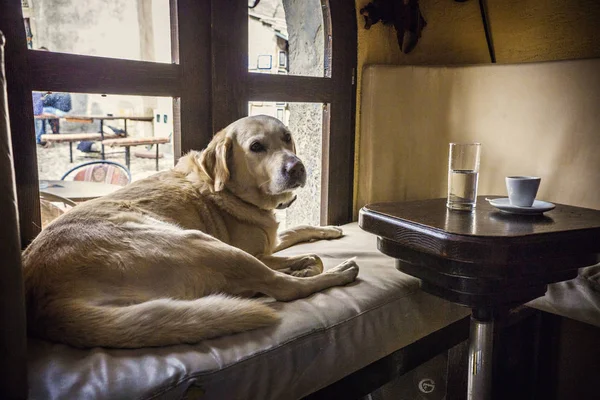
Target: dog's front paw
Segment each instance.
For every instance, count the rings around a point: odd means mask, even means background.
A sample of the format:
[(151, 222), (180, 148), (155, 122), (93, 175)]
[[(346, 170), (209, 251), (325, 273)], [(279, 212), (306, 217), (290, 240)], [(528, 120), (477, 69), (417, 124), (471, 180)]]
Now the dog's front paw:
[(312, 265), (305, 268), (294, 270), (292, 270), (289, 274), (289, 275), (297, 277), (310, 277), (318, 275), (322, 273), (322, 266), (314, 265)]
[(353, 282), (356, 278), (360, 269), (356, 263), (355, 258), (351, 258), (343, 262), (337, 266), (333, 268), (326, 271), (326, 274), (332, 274), (336, 275), (340, 277), (340, 281), (339, 285), (344, 285)]
[(335, 239), (339, 238), (343, 236), (343, 231), (341, 228), (334, 226), (325, 226), (327, 227), (322, 227), (320, 232), (322, 240), (323, 239)]
[(291, 270), (290, 275), (301, 277), (305, 277), (314, 276), (322, 273), (323, 269), (323, 265), (322, 260), (318, 256), (314, 254), (310, 254), (303, 257), (291, 266)]

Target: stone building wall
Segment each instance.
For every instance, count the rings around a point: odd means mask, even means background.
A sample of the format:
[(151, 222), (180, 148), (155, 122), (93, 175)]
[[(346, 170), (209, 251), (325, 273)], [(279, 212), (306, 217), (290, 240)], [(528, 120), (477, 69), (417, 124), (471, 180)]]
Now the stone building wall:
[[(320, 221), (321, 177), (323, 104), (319, 103), (290, 103), (289, 108), (290, 113), (289, 128), (294, 134), (298, 155), (305, 163), (308, 174), (307, 185), (298, 191), (298, 200), (287, 210), (286, 221), (288, 226), (294, 226), (302, 224), (319, 225)], [(320, 0), (282, 0), (285, 11), (289, 40), (289, 74), (293, 75), (316, 76), (323, 76), (324, 66), (324, 39), (323, 18)]]

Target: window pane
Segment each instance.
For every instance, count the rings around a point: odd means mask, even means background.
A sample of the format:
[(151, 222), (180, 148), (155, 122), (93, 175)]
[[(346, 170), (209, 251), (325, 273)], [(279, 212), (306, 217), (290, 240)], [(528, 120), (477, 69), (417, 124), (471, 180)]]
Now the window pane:
[(280, 229), (285, 229), (303, 224), (314, 225), (320, 225), (321, 174), (322, 156), (323, 103), (249, 102), (249, 115), (269, 115), (277, 118), (287, 125), (292, 133), (296, 147), (296, 153), (304, 164), (307, 171), (307, 182), (304, 188), (296, 190), (297, 199), (288, 209), (276, 211), (277, 217), (280, 222)]
[[(328, 9), (322, 7), (322, 0), (307, 0), (303, 1), (285, 0), (260, 0), (257, 6), (249, 9), (249, 71), (258, 73), (299, 75), (321, 77), (331, 75), (326, 70), (329, 63), (327, 55), (330, 39), (328, 34), (326, 43), (323, 12), (327, 13)], [(249, 0), (249, 6), (254, 5), (254, 0)]]
[[(173, 166), (173, 149), (172, 98), (64, 93), (33, 92), (34, 108), (34, 123), (36, 128), (37, 156), (40, 190), (40, 203), (42, 218), (42, 228), (73, 206), (73, 202), (78, 203), (108, 194), (133, 181), (141, 179)], [(78, 167), (62, 180), (63, 175), (74, 167)], [(90, 162), (102, 162), (86, 166), (79, 166)], [(111, 139), (114, 146), (109, 145)]]
[(171, 62), (171, 48), (169, 0), (145, 0), (141, 1), (121, 0), (83, 1), (79, 0), (28, 0), (22, 2), (28, 45), (30, 49), (45, 49), (56, 52), (158, 62)]
[(173, 167), (173, 145), (172, 98), (135, 96), (84, 94), (82, 93), (33, 92), (36, 133), (38, 170), (39, 180), (58, 180), (70, 169), (82, 163), (102, 159), (102, 130), (105, 140), (118, 139), (112, 146), (108, 144), (104, 146), (105, 159), (127, 165), (125, 144), (129, 144), (130, 172), (134, 181), (148, 176), (156, 172), (156, 153), (157, 145), (159, 150), (158, 169), (163, 170)]

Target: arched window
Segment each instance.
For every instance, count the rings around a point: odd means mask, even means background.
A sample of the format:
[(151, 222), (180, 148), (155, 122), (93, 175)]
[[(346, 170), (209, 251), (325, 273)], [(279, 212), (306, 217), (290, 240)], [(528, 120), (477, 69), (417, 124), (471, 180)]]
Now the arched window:
[[(356, 18), (353, 0), (263, 0), (253, 9), (243, 0), (170, 0), (91, 2), (45, 0), (3, 1), (0, 5), (0, 28), (6, 36), (7, 76), (22, 238), (24, 246), (38, 234), (40, 225), (38, 173), (32, 100), (32, 91), (73, 92), (73, 105), (93, 115), (95, 110), (106, 114), (111, 106), (118, 112), (139, 106), (141, 110), (164, 110), (166, 103), (170, 112), (150, 113), (149, 123), (171, 119), (173, 123), (172, 150), (175, 158), (190, 150), (203, 148), (215, 133), (233, 121), (254, 112), (268, 113), (283, 120), (298, 132), (299, 148), (314, 174), (305, 193), (307, 205), (296, 209), (292, 223), (303, 222), (333, 224), (348, 222), (352, 219), (352, 202), (356, 49)], [(253, 27), (261, 27), (273, 46), (264, 54), (254, 48)], [(266, 7), (283, 8), (270, 15)], [(38, 51), (48, 45), (51, 51)], [(112, 17), (118, 22), (105, 24)]]

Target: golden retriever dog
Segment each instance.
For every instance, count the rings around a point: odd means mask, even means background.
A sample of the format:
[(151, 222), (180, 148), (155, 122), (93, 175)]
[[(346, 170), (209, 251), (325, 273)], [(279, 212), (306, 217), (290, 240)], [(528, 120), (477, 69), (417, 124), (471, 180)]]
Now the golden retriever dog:
[(78, 205), (48, 225), (23, 253), (29, 332), (34, 336), (79, 347), (133, 348), (198, 342), (205, 339), (271, 325), (278, 321), (278, 313), (259, 300), (244, 298), (264, 294), (280, 301), (289, 301), (305, 297), (327, 288), (353, 282), (358, 274), (358, 265), (351, 259), (323, 273), (323, 264), (317, 255), (287, 257), (273, 256), (275, 252), (300, 242), (322, 239), (334, 239), (343, 235), (339, 228), (302, 226), (279, 234), (273, 209), (289, 206), (295, 198), (293, 191), (305, 184), (306, 174), (303, 164), (295, 154), (295, 146), (289, 130), (278, 120), (265, 116), (242, 118), (216, 134), (206, 149), (200, 152), (193, 151), (180, 159), (174, 169), (131, 184), (110, 195)]

